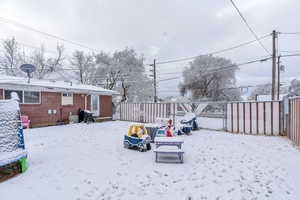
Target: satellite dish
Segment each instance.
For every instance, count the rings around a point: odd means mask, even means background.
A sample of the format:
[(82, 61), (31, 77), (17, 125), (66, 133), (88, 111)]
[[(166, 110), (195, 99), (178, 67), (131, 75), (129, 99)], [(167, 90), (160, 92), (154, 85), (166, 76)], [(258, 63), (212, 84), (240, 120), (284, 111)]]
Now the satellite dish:
[(36, 71), (36, 67), (34, 65), (30, 64), (24, 64), (20, 66), (20, 68), (23, 72), (27, 73), (28, 79), (28, 83), (30, 83), (30, 74)]

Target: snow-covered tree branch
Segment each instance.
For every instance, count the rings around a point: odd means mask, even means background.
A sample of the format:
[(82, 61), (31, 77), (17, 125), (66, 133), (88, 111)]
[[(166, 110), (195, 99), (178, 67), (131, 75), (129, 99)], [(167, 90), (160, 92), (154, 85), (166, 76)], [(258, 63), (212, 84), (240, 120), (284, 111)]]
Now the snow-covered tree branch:
[(235, 75), (235, 71), (239, 68), (229, 60), (219, 57), (215, 57), (208, 55), (200, 56), (193, 61), (189, 63), (189, 67), (186, 68), (183, 73), (183, 77), (184, 79), (182, 83), (180, 83), (179, 88), (182, 95), (186, 94), (191, 91), (192, 99), (195, 100), (205, 99), (216, 100), (226, 100), (224, 99), (232, 100), (236, 100), (240, 98), (239, 94), (233, 95), (227, 95), (228, 92), (232, 93), (233, 90), (229, 90), (225, 88), (234, 87), (236, 82)]

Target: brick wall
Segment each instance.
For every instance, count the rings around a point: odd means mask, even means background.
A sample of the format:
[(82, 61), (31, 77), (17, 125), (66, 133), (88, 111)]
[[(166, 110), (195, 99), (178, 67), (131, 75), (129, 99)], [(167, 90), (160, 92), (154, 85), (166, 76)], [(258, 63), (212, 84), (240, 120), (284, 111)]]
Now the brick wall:
[[(20, 104), (21, 114), (24, 115), (28, 115), (31, 121), (31, 125), (34, 127), (40, 126), (55, 125), (58, 120), (68, 121), (70, 111), (73, 114), (77, 114), (79, 107), (83, 109), (85, 104), (84, 101), (85, 98), (84, 95), (78, 94), (74, 94), (73, 97), (73, 105), (62, 106), (61, 103), (61, 93), (46, 92), (42, 92), (41, 95), (41, 104)], [(56, 110), (56, 114), (48, 114), (48, 110)]]
[(112, 96), (100, 96), (100, 117), (112, 117)]

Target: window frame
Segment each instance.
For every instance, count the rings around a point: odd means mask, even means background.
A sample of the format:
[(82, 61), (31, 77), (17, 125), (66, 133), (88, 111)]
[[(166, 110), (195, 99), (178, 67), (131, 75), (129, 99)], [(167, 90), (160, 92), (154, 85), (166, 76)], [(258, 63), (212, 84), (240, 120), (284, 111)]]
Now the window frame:
[[(7, 89), (3, 89), (3, 99), (7, 99), (5, 97), (5, 91), (18, 91), (22, 92), (22, 103), (20, 100), (20, 104), (29, 105), (36, 105), (41, 104), (41, 91), (37, 91), (25, 90), (17, 90)], [(26, 92), (35, 92), (39, 93), (39, 101), (35, 103), (25, 103), (25, 98), (23, 97), (25, 97), (24, 93)]]
[[(61, 95), (61, 105), (64, 106), (73, 106), (74, 104), (74, 94), (69, 92), (62, 92)], [(72, 104), (63, 104), (63, 98), (67, 98), (65, 97), (70, 98), (72, 98)], [(67, 94), (67, 96), (64, 96), (64, 94)]]
[[(24, 91), (23, 89), (23, 100), (22, 104), (28, 105), (33, 104), (41, 104), (41, 92), (39, 91)], [(39, 93), (39, 99), (37, 103), (26, 103), (25, 100), (25, 94), (24, 96), (25, 92), (35, 92)]]

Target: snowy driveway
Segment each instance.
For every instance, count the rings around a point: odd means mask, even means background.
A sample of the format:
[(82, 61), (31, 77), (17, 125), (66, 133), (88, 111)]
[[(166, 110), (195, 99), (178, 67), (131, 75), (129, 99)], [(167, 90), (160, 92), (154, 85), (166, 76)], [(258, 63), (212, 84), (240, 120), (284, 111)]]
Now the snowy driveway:
[(29, 153), (29, 161), (30, 167), (27, 172), (0, 184), (0, 200), (9, 200), (26, 199), (31, 200), (47, 200), (60, 199), (67, 200), (126, 199), (130, 200), (139, 199), (220, 199), (241, 199), (300, 200), (300, 151), (294, 148), (286, 138), (272, 137), (263, 137), (236, 135), (226, 133), (209, 131), (199, 131), (190, 136), (185, 137), (185, 164), (162, 164), (154, 163), (154, 153), (150, 151), (145, 153), (124, 149), (122, 144), (123, 134), (127, 132), (129, 122), (106, 122), (95, 124), (80, 124), (25, 130), (26, 143)]

